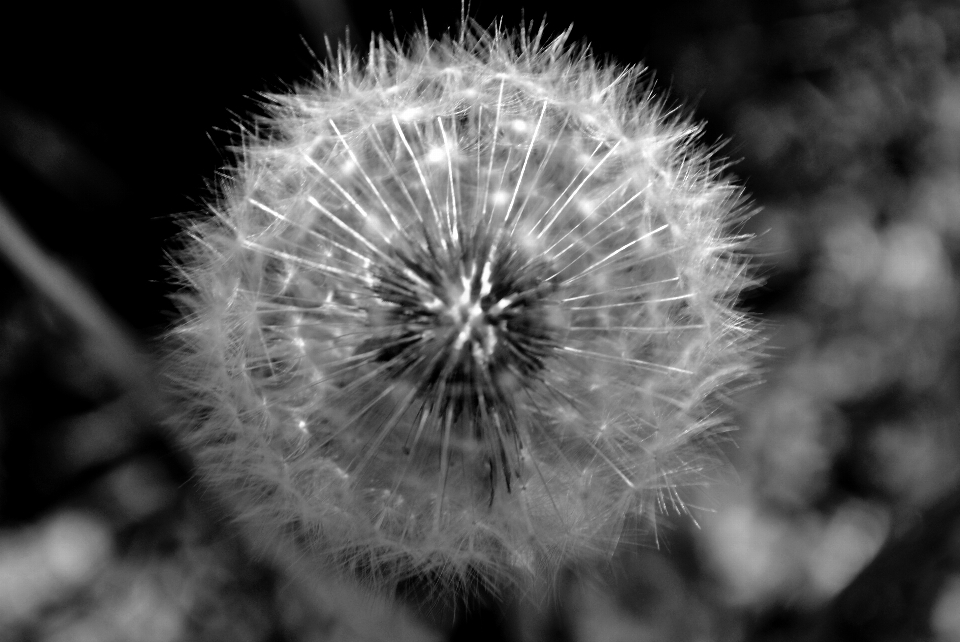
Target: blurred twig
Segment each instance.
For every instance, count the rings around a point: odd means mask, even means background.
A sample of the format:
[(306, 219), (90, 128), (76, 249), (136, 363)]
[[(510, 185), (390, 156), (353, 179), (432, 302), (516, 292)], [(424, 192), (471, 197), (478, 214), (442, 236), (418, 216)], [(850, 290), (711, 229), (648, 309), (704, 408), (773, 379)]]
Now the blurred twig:
[[(61, 311), (75, 326), (91, 357), (114, 378), (128, 398), (130, 411), (144, 425), (156, 424), (168, 416), (164, 400), (158, 390), (149, 358), (142, 353), (131, 333), (90, 288), (53, 257), (43, 251), (16, 219), (9, 206), (0, 198), (0, 254), (25, 281)], [(312, 569), (315, 573), (306, 573), (297, 559), (281, 559), (279, 552), (271, 561), (306, 603), (302, 607), (311, 612), (302, 619), (314, 624), (318, 630), (337, 630), (342, 639), (375, 640), (435, 640), (437, 635), (411, 615), (374, 595), (340, 582), (325, 573), (325, 569)], [(213, 498), (201, 492), (193, 492), (192, 497), (218, 521), (228, 521)]]
[(131, 410), (144, 422), (156, 421), (164, 417), (164, 403), (154, 382), (153, 370), (148, 359), (139, 348), (130, 331), (113, 315), (95, 292), (73, 274), (56, 259), (45, 252), (30, 236), (17, 220), (8, 204), (0, 197), (0, 254), (22, 279), (56, 307), (75, 325), (92, 356), (118, 383), (131, 400)]

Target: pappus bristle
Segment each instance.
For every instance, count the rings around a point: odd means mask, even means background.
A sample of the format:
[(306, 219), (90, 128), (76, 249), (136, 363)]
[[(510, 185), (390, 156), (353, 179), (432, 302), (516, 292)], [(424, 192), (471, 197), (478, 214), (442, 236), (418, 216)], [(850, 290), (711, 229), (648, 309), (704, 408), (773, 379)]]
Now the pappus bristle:
[(538, 34), (475, 33), (465, 27), (457, 37), (432, 43), (423, 35), (406, 51), (377, 42), (363, 64), (345, 54), (309, 88), (271, 99), (271, 117), (244, 144), (241, 161), (212, 218), (194, 225), (179, 267), (188, 286), (185, 321), (174, 331), (171, 378), (185, 399), (182, 433), (210, 483), (249, 529), (293, 544), (307, 557), (387, 588), (406, 578), (427, 577), (445, 587), (541, 581), (571, 557), (611, 550), (621, 536), (624, 518), (659, 505), (683, 506), (676, 486), (694, 481), (704, 466), (703, 439), (726, 426), (719, 395), (749, 367), (751, 330), (733, 305), (745, 281), (734, 224), (744, 215), (739, 190), (724, 179), (697, 141), (698, 127), (665, 114), (656, 101), (638, 94), (640, 70), (601, 69), (587, 53), (571, 51), (564, 36), (543, 45)]

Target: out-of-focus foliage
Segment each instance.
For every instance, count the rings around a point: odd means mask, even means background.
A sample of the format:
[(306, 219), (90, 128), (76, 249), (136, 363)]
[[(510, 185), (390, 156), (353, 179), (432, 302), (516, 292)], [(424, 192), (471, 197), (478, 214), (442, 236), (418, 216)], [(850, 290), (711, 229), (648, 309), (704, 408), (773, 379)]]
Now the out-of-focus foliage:
[[(713, 105), (725, 115), (744, 161), (739, 167), (765, 210), (753, 221), (758, 253), (768, 264), (769, 283), (756, 301), (768, 313), (770, 361), (765, 385), (743, 399), (741, 450), (733, 455), (744, 483), (710, 521), (706, 538), (724, 582), (732, 587), (728, 600), (757, 613), (788, 606), (796, 613), (811, 610), (837, 595), (886, 541), (911, 526), (915, 516), (956, 490), (960, 465), (960, 393), (957, 259), (960, 241), (960, 8), (953, 3), (881, 3), (861, 8), (838, 2), (809, 8), (805, 14), (748, 27), (751, 35), (739, 45), (769, 52), (762, 68), (755, 66), (753, 92)], [(948, 581), (929, 625), (945, 640), (960, 635), (955, 621), (944, 615), (957, 598)], [(901, 609), (904, 619), (934, 605), (922, 595), (903, 595), (880, 607)], [(931, 550), (927, 554), (944, 556), (943, 568), (925, 580), (934, 594), (947, 575), (959, 572), (955, 552)]]
[[(740, 479), (719, 483), (696, 500), (708, 507), (698, 530), (683, 522), (659, 533), (660, 550), (624, 550), (615, 557), (612, 587), (574, 579), (559, 586), (560, 617), (515, 625), (521, 639), (609, 639), (844, 639), (823, 623), (836, 617), (838, 600), (853, 599), (861, 639), (960, 640), (960, 552), (949, 542), (960, 537), (960, 335), (960, 6), (951, 1), (895, 2), (701, 0), (682, 4), (675, 15), (661, 6), (649, 22), (631, 24), (643, 33), (644, 55), (680, 101), (693, 101), (696, 114), (709, 120), (709, 135), (730, 140), (725, 149), (761, 209), (750, 225), (766, 285), (751, 292), (744, 305), (762, 316), (770, 339), (764, 382), (739, 398), (742, 428), (727, 454)], [(161, 441), (133, 426), (115, 385), (99, 376), (65, 323), (16, 287), (4, 287), (0, 346), (0, 631), (13, 639), (265, 640), (280, 633), (297, 640), (330, 630), (303, 616), (297, 601), (269, 582), (267, 573), (210, 533), (211, 517), (193, 510), (183, 488), (188, 475)], [(98, 138), (74, 122), (78, 138), (16, 136), (0, 125), (4, 168), (17, 157), (70, 164), (72, 147)], [(29, 207), (76, 206), (76, 189), (19, 201)], [(866, 567), (878, 583), (897, 590), (860, 591), (857, 576)], [(108, 161), (121, 145), (98, 152), (123, 183), (127, 160)], [(46, 123), (17, 107), (21, 123)], [(15, 94), (3, 114), (26, 99)], [(79, 264), (84, 248), (71, 246)]]

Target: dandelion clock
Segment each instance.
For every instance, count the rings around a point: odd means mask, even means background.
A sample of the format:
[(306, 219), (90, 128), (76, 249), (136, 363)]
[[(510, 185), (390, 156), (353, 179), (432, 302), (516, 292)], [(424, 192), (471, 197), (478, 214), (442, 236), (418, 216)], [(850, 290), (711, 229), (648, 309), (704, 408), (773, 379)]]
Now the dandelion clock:
[(171, 333), (167, 377), (180, 404), (176, 427), (210, 489), (242, 527), (264, 546), (285, 547), (310, 564), (385, 592), (418, 578), (443, 591), (535, 589), (571, 560), (609, 553), (641, 516), (683, 503), (677, 488), (698, 480), (710, 452), (704, 445), (727, 427), (724, 394), (749, 368), (753, 332), (733, 305), (746, 282), (737, 225), (745, 216), (739, 189), (719, 175), (722, 168), (697, 142), (698, 127), (669, 115), (645, 92), (637, 70), (600, 67), (587, 52), (529, 30), (515, 34), (466, 28), (439, 42), (422, 35), (406, 46), (376, 42), (362, 58), (343, 52), (309, 87), (269, 99), (266, 116), (248, 133), (211, 216), (189, 223), (175, 265), (183, 286), (183, 319)]

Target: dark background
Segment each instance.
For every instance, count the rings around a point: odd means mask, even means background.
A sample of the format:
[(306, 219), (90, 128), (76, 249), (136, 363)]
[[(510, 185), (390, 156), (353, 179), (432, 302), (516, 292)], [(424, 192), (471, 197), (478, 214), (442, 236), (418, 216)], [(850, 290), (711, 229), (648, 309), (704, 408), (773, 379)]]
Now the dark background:
[[(766, 283), (746, 293), (742, 305), (762, 319), (769, 339), (763, 385), (739, 397), (740, 447), (725, 453), (740, 479), (716, 484), (698, 530), (688, 519), (668, 516), (661, 547), (623, 553), (612, 589), (570, 581), (557, 598), (578, 606), (539, 627), (555, 639), (600, 639), (601, 631), (627, 630), (632, 639), (957, 639), (960, 635), (960, 507), (960, 361), (958, 357), (958, 260), (960, 256), (960, 9), (955, 2), (690, 0), (670, 3), (478, 3), (468, 11), (484, 27), (501, 15), (506, 27), (547, 17), (547, 33), (558, 34), (572, 23), (572, 41), (590, 43), (599, 60), (648, 65), (670, 104), (707, 122), (703, 140), (720, 144), (758, 206), (752, 251)], [(146, 4), (18, 2), (4, 8), (0, 29), (0, 195), (38, 244), (89, 286), (147, 352), (176, 316), (165, 252), (175, 247), (176, 215), (202, 211), (215, 190), (218, 171), (230, 165), (238, 124), (259, 112), (258, 96), (307, 82), (325, 56), (324, 35), (365, 46), (374, 32), (404, 38), (425, 22), (437, 37), (459, 20), (458, 3), (430, 4), (215, 1)], [(311, 630), (271, 572), (246, 556), (191, 499), (190, 465), (129, 394), (130, 384), (99, 363), (89, 337), (26, 280), (0, 262), (0, 634), (23, 640), (82, 639), (235, 640), (308, 639)]]

